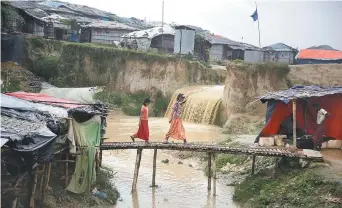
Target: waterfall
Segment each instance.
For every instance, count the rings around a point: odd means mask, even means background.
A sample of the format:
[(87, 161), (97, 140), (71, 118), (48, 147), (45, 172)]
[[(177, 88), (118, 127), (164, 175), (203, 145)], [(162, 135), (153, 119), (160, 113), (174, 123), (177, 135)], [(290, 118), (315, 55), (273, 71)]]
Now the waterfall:
[(173, 94), (166, 113), (165, 116), (170, 117), (174, 103), (176, 102), (176, 98), (179, 93), (185, 94), (187, 101), (182, 108), (182, 120), (194, 123), (209, 124), (214, 124), (216, 118), (218, 113), (218, 110), (222, 101), (224, 88), (223, 84), (217, 86), (199, 86), (182, 88), (175, 91)]

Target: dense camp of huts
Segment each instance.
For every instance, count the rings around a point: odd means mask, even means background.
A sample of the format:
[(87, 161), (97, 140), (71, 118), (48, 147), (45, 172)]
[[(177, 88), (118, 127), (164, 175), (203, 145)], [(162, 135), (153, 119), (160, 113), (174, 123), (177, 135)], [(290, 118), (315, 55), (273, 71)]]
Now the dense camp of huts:
[(99, 103), (87, 104), (53, 97), (46, 94), (18, 92), (1, 94), (1, 187), (2, 207), (35, 207), (36, 201), (44, 199), (48, 188), (52, 182), (60, 184), (61, 189), (66, 189), (74, 193), (83, 193), (90, 190), (90, 185), (94, 182), (96, 169), (99, 165), (100, 151), (98, 148), (105, 132), (107, 109), (105, 105)]
[[(10, 7), (18, 11), (20, 18), (16, 17), (4, 18), (6, 14), (2, 15), (2, 31), (12, 30), (44, 37), (76, 42), (88, 42), (102, 44), (114, 44), (117, 46), (136, 50), (169, 53), (185, 55), (189, 54), (203, 60), (207, 61), (211, 60), (216, 61), (234, 60), (238, 59), (248, 63), (265, 63), (269, 62), (287, 64), (330, 63), (341, 63), (342, 58), (339, 51), (333, 51), (328, 48), (312, 48), (300, 51), (283, 43), (278, 43), (260, 48), (246, 43), (235, 41), (219, 35), (209, 33), (209, 32), (197, 27), (188, 25), (175, 25), (148, 23), (145, 21), (134, 18), (123, 18), (111, 13), (85, 6), (58, 1), (41, 1), (18, 1), (2, 2), (2, 7), (6, 8)], [(21, 24), (24, 20), (25, 24)]]

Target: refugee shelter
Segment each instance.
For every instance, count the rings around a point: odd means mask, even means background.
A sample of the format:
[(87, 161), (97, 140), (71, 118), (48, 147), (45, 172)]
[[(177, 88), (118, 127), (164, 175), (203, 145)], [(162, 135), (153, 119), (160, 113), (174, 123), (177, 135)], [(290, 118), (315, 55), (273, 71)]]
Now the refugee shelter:
[(190, 26), (184, 25), (179, 25), (175, 27), (175, 32), (174, 49), (174, 53), (177, 54), (192, 54), (194, 53), (195, 35), (195, 29)]
[[(86, 191), (94, 180), (96, 176), (95, 171), (96, 157), (99, 157), (99, 150), (95, 147), (100, 145), (101, 139), (104, 133), (106, 113), (106, 107), (100, 104), (86, 105), (68, 100), (55, 98), (47, 95), (36, 93), (15, 92), (13, 93), (1, 94), (1, 148), (2, 166), (1, 173), (2, 207), (14, 207), (18, 206), (29, 207), (35, 207), (35, 202), (44, 198), (51, 177), (55, 176), (57, 181), (63, 179), (57, 183), (63, 184), (63, 188), (74, 193), (82, 193)], [(57, 164), (62, 164), (65, 166), (57, 166)]]
[(122, 36), (122, 39), (120, 43), (122, 47), (126, 47), (126, 48), (144, 51), (153, 50), (156, 52), (162, 52), (160, 51), (171, 53), (173, 53), (174, 49), (174, 45), (175, 31), (172, 27), (168, 25), (164, 25), (163, 27), (160, 26), (144, 30), (132, 32)]
[(335, 63), (342, 64), (342, 51), (334, 50), (328, 50), (310, 49), (302, 49), (298, 54), (296, 58), (297, 58), (297, 63), (300, 64), (333, 64)]
[(289, 89), (275, 92), (271, 92), (259, 97), (262, 103), (267, 103), (266, 124), (256, 139), (257, 143), (260, 137), (264, 137), (278, 135), (287, 135), (288, 140), (290, 137), (295, 145), (300, 148), (303, 143), (304, 144), (311, 146), (309, 141), (305, 141), (302, 139), (309, 138), (314, 134), (317, 126), (317, 111), (314, 106), (314, 104), (318, 104), (320, 108), (326, 109), (325, 110), (332, 115), (325, 120), (324, 124), (326, 133), (325, 134), (326, 140), (342, 140), (342, 107), (342, 87), (323, 88), (318, 86), (295, 86)]
[(277, 44), (270, 45), (263, 48), (265, 50), (265, 62), (270, 62), (286, 64), (294, 64), (295, 62), (295, 57), (298, 52), (298, 50), (287, 45), (283, 43), (275, 43)]

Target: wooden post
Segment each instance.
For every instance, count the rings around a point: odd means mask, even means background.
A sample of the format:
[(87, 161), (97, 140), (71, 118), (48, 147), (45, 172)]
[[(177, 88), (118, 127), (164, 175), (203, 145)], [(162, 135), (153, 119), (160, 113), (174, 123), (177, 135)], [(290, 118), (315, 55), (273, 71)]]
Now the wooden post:
[(275, 166), (273, 176), (276, 177), (277, 177), (279, 162), (279, 158), (277, 157), (275, 157)]
[(157, 149), (154, 149), (153, 164), (153, 168), (152, 183), (152, 187), (155, 187), (156, 186), (155, 182), (156, 172), (156, 165), (157, 153)]
[(296, 146), (296, 100), (294, 100), (292, 101), (293, 105), (293, 144), (295, 148)]
[(50, 174), (51, 168), (51, 163), (50, 161), (47, 165), (47, 167), (44, 174), (45, 174), (45, 178), (43, 187), (42, 196), (43, 201), (45, 197), (45, 193), (47, 190), (48, 185), (49, 181)]
[(40, 182), (38, 199), (41, 199), (42, 196), (44, 191), (43, 188), (45, 176), (44, 171), (45, 173), (45, 163), (42, 168), (42, 169), (39, 174), (40, 176)]
[(142, 149), (141, 151), (141, 149), (137, 149), (136, 161), (135, 166), (134, 174), (133, 178), (132, 187), (131, 193), (132, 193), (136, 191), (136, 186), (138, 178), (138, 174), (140, 166), (141, 156)]
[(48, 168), (47, 177), (45, 190), (46, 190), (49, 184), (50, 177), (51, 167), (51, 161), (48, 166)]
[(17, 208), (18, 197), (16, 197), (12, 202), (12, 208)]
[(141, 161), (142, 153), (142, 149), (140, 149), (139, 160), (138, 165), (138, 169), (137, 174), (138, 172), (137, 176), (137, 180), (138, 180), (139, 172)]
[(67, 153), (66, 157), (65, 170), (65, 188), (67, 188), (68, 184), (68, 164), (69, 156)]
[(208, 156), (208, 188), (207, 186), (208, 190), (211, 190), (211, 155), (212, 155), (209, 151)]
[(102, 149), (100, 149), (100, 152), (99, 161), (100, 159), (99, 163), (99, 167), (102, 167)]
[(256, 155), (253, 155), (252, 162), (252, 175), (256, 174), (255, 173), (255, 165)]
[(97, 150), (95, 153), (95, 165), (96, 175), (98, 173), (99, 167), (99, 153)]
[(34, 173), (34, 177), (32, 191), (31, 189), (32, 193), (30, 198), (30, 202), (29, 206), (30, 208), (34, 208), (35, 202), (36, 189), (37, 183), (37, 177), (38, 179), (37, 175), (38, 175), (37, 171), (39, 170), (39, 166), (35, 169)]
[(214, 152), (213, 157), (213, 196), (216, 196), (216, 160), (215, 162), (216, 158), (216, 154)]

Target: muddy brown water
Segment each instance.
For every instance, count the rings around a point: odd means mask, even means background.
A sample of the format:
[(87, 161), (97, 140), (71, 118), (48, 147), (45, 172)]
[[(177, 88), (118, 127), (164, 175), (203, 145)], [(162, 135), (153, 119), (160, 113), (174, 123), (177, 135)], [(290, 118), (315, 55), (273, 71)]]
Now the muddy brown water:
[[(196, 160), (182, 160), (182, 164), (177, 164), (181, 160), (171, 156), (167, 151), (158, 150), (157, 164), (156, 183), (159, 187), (154, 189), (150, 187), (152, 180), (152, 172), (153, 150), (144, 150), (143, 152), (136, 193), (131, 194), (131, 189), (135, 162), (136, 150), (117, 150), (113, 151), (104, 151), (103, 156), (103, 165), (112, 169), (116, 172), (114, 182), (120, 193), (122, 198), (115, 207), (118, 208), (142, 208), (147, 207), (176, 208), (201, 207), (205, 208), (224, 207), (239, 207), (232, 201), (233, 187), (227, 186), (228, 181), (217, 180), (217, 196), (213, 196), (212, 192), (208, 192), (207, 187), (207, 178), (204, 174), (203, 169)], [(107, 141), (117, 142), (130, 141), (129, 135), (133, 134), (137, 129), (138, 121), (138, 117), (119, 116), (114, 118), (109, 118), (107, 125), (107, 133), (106, 137), (111, 138)], [(196, 124), (184, 122), (188, 142), (203, 142), (214, 141), (220, 138), (220, 128), (210, 125)], [(149, 119), (151, 141), (163, 141), (164, 136), (167, 131), (169, 126), (167, 118), (151, 118)], [(169, 163), (165, 164), (160, 161), (165, 159), (169, 159)]]

